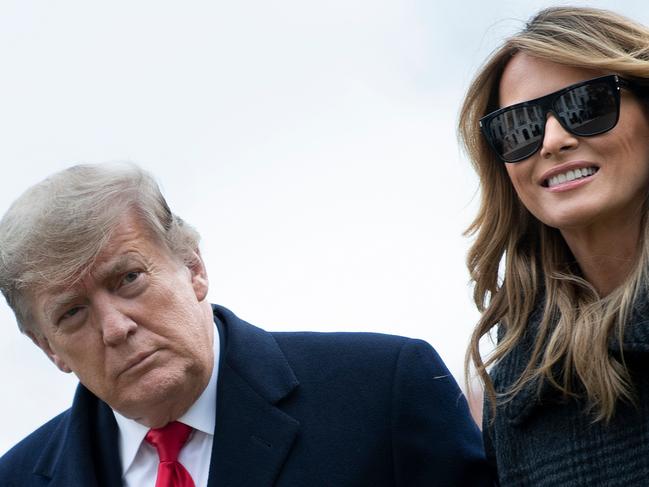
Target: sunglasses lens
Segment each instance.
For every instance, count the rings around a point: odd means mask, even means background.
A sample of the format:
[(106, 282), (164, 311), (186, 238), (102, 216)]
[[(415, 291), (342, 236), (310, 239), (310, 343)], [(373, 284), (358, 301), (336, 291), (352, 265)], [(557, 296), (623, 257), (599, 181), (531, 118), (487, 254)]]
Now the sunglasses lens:
[(537, 100), (511, 107), (489, 118), (483, 128), (486, 136), (501, 159), (507, 162), (517, 162), (529, 157), (539, 150), (543, 142), (547, 113), (550, 108), (543, 100), (551, 99), (551, 110), (560, 120), (561, 125), (569, 132), (578, 136), (590, 136), (597, 135), (612, 129), (616, 125), (619, 115), (619, 97), (618, 90), (612, 76), (587, 82), (564, 92), (552, 99), (553, 95), (548, 95)]
[(554, 109), (560, 118), (562, 125), (575, 135), (582, 136), (596, 135), (612, 129), (618, 121), (618, 102), (613, 88), (609, 83), (601, 82), (582, 85), (569, 91), (558, 97), (554, 103)]
[(545, 121), (540, 106), (524, 106), (505, 111), (491, 119), (487, 127), (487, 131), (496, 151), (504, 161), (511, 162), (520, 160), (529, 157), (539, 149), (543, 139), (543, 128)]

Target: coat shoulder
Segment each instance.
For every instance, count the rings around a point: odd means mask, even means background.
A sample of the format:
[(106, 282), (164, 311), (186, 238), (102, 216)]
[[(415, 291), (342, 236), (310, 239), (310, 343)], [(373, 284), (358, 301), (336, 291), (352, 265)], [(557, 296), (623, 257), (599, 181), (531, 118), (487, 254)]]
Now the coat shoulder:
[(385, 351), (385, 350), (402, 346), (405, 341), (415, 340), (405, 337), (380, 333), (364, 332), (328, 332), (298, 331), (296, 332), (270, 332), (279, 343), (290, 343), (296, 346), (314, 347), (319, 348), (319, 347), (328, 348), (332, 346), (344, 346), (345, 348), (352, 347), (356, 349), (361, 349), (366, 348), (369, 350), (376, 349)]
[(394, 369), (401, 360), (413, 353), (426, 355), (441, 366), (442, 361), (432, 347), (424, 341), (400, 336), (376, 333), (356, 332), (331, 332), (327, 333), (311, 332), (271, 332), (274, 338), (292, 366), (303, 364), (309, 367), (321, 370), (325, 368), (344, 368), (351, 372), (355, 370), (360, 371)]
[(336, 416), (327, 424), (347, 425), (345, 430), (363, 429), (374, 434), (368, 442), (374, 445), (390, 445), (385, 454), (391, 460), (395, 485), (439, 485), (476, 486), (491, 485), (491, 473), (485, 461), (478, 428), (471, 418), (465, 399), (454, 379), (433, 347), (425, 341), (398, 336), (369, 333), (272, 333), (300, 381), (304, 398), (316, 396), (318, 418), (325, 417), (334, 410)]
[(17, 486), (32, 485), (33, 473), (43, 451), (45, 445), (49, 444), (64, 436), (59, 433), (62, 428), (65, 428), (71, 410), (67, 410), (47, 422), (19, 442), (3, 455), (0, 459), (0, 485), (7, 486)]
[(296, 375), (302, 381), (319, 382), (343, 391), (352, 387), (356, 394), (361, 389), (374, 396), (384, 398), (409, 398), (420, 404), (432, 399), (435, 409), (451, 404), (456, 404), (459, 398), (463, 403), (461, 391), (443, 361), (431, 345), (422, 340), (392, 335), (373, 333), (353, 333), (273, 332), (273, 336)]

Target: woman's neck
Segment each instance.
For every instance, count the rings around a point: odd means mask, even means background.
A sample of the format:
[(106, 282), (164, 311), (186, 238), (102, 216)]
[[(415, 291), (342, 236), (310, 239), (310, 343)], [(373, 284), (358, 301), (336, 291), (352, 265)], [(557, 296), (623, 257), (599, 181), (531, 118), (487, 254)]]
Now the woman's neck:
[(638, 257), (641, 219), (639, 215), (636, 217), (592, 226), (561, 230), (562, 235), (577, 261), (586, 280), (593, 285), (602, 298), (621, 285), (633, 269)]

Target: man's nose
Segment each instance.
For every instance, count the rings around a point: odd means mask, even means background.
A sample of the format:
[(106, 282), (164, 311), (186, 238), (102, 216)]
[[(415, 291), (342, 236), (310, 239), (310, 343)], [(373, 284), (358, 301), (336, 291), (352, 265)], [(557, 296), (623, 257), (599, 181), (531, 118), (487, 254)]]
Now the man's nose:
[(125, 311), (124, 307), (110, 299), (102, 299), (100, 303), (95, 303), (95, 314), (98, 326), (101, 333), (103, 342), (107, 345), (112, 346), (125, 342), (129, 336), (134, 333), (137, 328), (137, 324)]
[(546, 121), (543, 142), (540, 151), (542, 157), (547, 158), (558, 155), (563, 152), (572, 150), (579, 145), (579, 138), (564, 129), (564, 128), (553, 114), (549, 113)]

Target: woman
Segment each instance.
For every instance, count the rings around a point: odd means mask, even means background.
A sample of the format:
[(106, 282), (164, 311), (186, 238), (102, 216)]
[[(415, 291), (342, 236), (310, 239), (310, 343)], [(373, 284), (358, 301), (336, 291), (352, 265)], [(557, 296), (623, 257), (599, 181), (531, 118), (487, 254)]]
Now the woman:
[[(649, 29), (611, 12), (584, 8), (553, 8), (542, 11), (492, 55), (470, 86), (461, 112), (459, 134), (481, 180), (482, 201), (479, 213), (468, 232), (477, 235), (468, 257), (468, 267), (475, 283), (474, 298), (482, 316), (474, 332), (466, 361), (473, 363), (486, 385), (484, 434), (487, 453), (497, 467), (501, 485), (567, 485), (610, 486), (649, 485), (649, 226), (647, 217), (649, 188)], [(490, 357), (481, 359), (479, 340), (498, 325), (498, 345)]]

